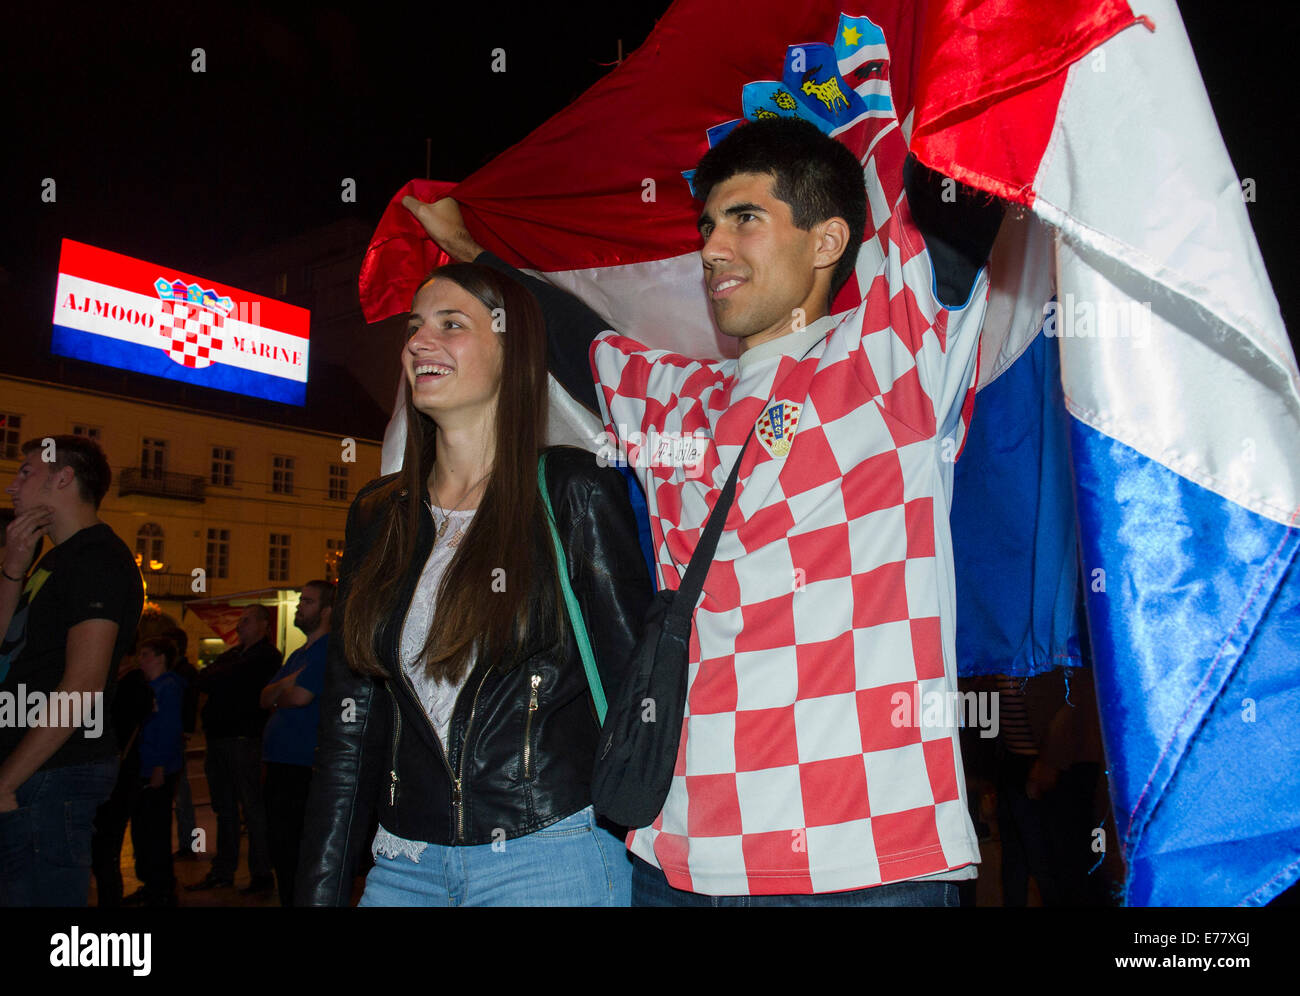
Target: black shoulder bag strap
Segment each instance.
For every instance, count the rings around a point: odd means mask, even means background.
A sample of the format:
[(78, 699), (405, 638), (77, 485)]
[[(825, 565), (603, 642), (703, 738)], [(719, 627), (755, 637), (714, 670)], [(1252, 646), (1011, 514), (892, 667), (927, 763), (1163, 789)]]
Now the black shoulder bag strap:
[(739, 469), (755, 430), (751, 427), (751, 431), (737, 456), (723, 489), (714, 505), (698, 543), (676, 592), (664, 625), (676, 633), (689, 633), (694, 609), (702, 591), (703, 585), (712, 563), (724, 524), (735, 497)]
[(649, 825), (661, 810), (672, 781), (686, 701), (689, 643), (694, 610), (713, 559), (724, 523), (735, 498), (739, 469), (753, 432), (751, 428), (708, 519), (677, 590), (660, 590), (647, 612), (640, 639), (633, 650), (617, 694), (610, 701), (593, 770), (592, 797), (596, 810), (623, 826), (635, 828)]

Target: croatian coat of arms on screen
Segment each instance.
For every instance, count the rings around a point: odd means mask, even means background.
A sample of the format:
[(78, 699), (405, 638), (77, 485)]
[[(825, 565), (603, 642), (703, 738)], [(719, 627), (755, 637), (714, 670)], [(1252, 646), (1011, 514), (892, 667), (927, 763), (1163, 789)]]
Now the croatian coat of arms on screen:
[(233, 308), (233, 302), (230, 298), (217, 295), (214, 290), (201, 288), (196, 284), (187, 284), (180, 280), (170, 281), (160, 277), (154, 284), (162, 306), (159, 322), (160, 346), (174, 362), (192, 369), (206, 368), (214, 362), (212, 354), (222, 349), (225, 321)]

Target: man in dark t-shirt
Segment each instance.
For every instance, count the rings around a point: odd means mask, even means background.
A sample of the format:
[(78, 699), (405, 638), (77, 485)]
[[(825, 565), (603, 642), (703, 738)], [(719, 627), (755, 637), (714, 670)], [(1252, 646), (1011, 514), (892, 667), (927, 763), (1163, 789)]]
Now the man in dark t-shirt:
[[(16, 515), (6, 531), (0, 582), (0, 793), (0, 906), (46, 905), (85, 906), (88, 896), (94, 814), (113, 789), (118, 767), (118, 745), (109, 721), (119, 662), (132, 646), (143, 603), (143, 583), (131, 551), (97, 515), (112, 472), (99, 445), (84, 437), (54, 435), (23, 444), (24, 460), (7, 492), (12, 497)], [(55, 544), (28, 574), (45, 535)]]

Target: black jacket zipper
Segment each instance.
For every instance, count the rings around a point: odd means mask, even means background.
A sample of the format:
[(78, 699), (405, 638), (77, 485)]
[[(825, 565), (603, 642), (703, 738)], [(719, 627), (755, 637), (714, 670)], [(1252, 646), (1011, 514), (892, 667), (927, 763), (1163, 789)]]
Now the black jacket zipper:
[(390, 683), (384, 683), (391, 698), (394, 712), (394, 729), (392, 741), (389, 792), (389, 808), (395, 808), (397, 791), (399, 786), (398, 765), (398, 747), (400, 742), (401, 726), (401, 715), (399, 703)]
[[(437, 747), (439, 756), (453, 784), (453, 802), (457, 807), (458, 825), (462, 822), (461, 809), (461, 781), (452, 770), (438, 733), (423, 707), (400, 663), (396, 663), (395, 667), (401, 680), (417, 704), (418, 710), (427, 724)], [(393, 786), (398, 785), (396, 746), (395, 742), (392, 775)], [(397, 729), (400, 733), (400, 707), (395, 698), (394, 706), (398, 711)]]
[[(463, 839), (463, 804), (460, 779), (452, 769), (442, 742), (402, 666), (400, 659), (399, 643), (394, 642), (390, 659), (390, 668), (394, 671), (409, 693), (417, 711), (424, 719), (437, 746), (438, 754), (453, 785), (453, 802), (457, 812), (458, 840)], [(395, 804), (396, 793), (400, 783), (397, 760), (397, 746), (401, 728), (400, 705), (390, 683), (389, 690), (393, 697), (393, 705), (396, 713), (392, 765), (390, 772), (390, 804)], [(418, 584), (418, 572), (405, 592), (408, 614), (411, 599)], [(426, 550), (421, 542), (421, 549), (426, 559), (432, 547), (432, 542)], [(421, 540), (429, 528), (427, 522), (422, 522)], [(421, 498), (422, 504), (428, 504)]]
[[(393, 642), (389, 657), (391, 665), (408, 691), (416, 709), (424, 719), (438, 748), (438, 753), (452, 783), (452, 799), (456, 812), (456, 841), (465, 841), (465, 825), (463, 787), (464, 764), (478, 700), (491, 667), (485, 668), (474, 695), (457, 759), (457, 769), (453, 770), (448, 753), (403, 668), (400, 661), (399, 642)], [(394, 805), (400, 784), (397, 759), (400, 730), (400, 706), (390, 685), (390, 694), (394, 694), (395, 719), (392, 764), (390, 771), (390, 804)], [(529, 727), (531, 727), (531, 715), (536, 709), (538, 676), (534, 675), (533, 690), (529, 705)], [(404, 592), (408, 606), (418, 584), (418, 572)], [(426, 559), (432, 547), (432, 542), (427, 549), (421, 542), (420, 549)], [(422, 523), (421, 540), (429, 528), (427, 520)], [(530, 767), (527, 747), (525, 757), (525, 770)]]
[(462, 791), (465, 757), (470, 739), (470, 734), (478, 700), (490, 668), (485, 668), (483, 675), (476, 690), (468, 718), (464, 736), (458, 758), (458, 774), (454, 779), (454, 788), (453, 799), (457, 812), (457, 841), (464, 841), (465, 837), (464, 826), (464, 805)]
[(542, 678), (540, 674), (532, 674), (530, 680), (531, 691), (526, 716), (525, 734), (523, 754), (523, 775), (526, 780), (531, 778), (531, 762), (532, 758), (531, 743), (531, 729), (534, 715), (538, 708), (538, 691)]

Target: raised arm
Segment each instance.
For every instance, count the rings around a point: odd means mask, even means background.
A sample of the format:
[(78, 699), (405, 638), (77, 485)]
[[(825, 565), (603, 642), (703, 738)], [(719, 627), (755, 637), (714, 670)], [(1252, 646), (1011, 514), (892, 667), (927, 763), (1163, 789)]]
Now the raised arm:
[(315, 697), (314, 693), (297, 685), (297, 679), (306, 666), (305, 664), (286, 676), (268, 684), (262, 689), (259, 699), (260, 708), (268, 710), (277, 707), (300, 707), (308, 705)]
[(465, 226), (458, 203), (453, 198), (444, 198), (432, 203), (425, 203), (410, 195), (402, 198), (402, 205), (415, 216), (432, 240), (457, 262), (472, 262), (485, 250), (471, 236)]
[(548, 369), (569, 394), (595, 414), (599, 414), (596, 391), (588, 359), (591, 343), (599, 333), (612, 327), (608, 322), (575, 296), (547, 282), (523, 273), (484, 249), (468, 234), (457, 201), (448, 197), (429, 205), (410, 196), (405, 196), (402, 203), (421, 223), (428, 235), (456, 261), (472, 261), (487, 265), (519, 281), (533, 293), (541, 306), (545, 320), (548, 340)]
[(47, 506), (39, 506), (17, 515), (7, 527), (3, 561), (0, 565), (0, 641), (4, 638), (20, 599), (22, 590), (26, 582), (27, 571), (39, 550), (53, 520), (52, 510)]
[(926, 167), (909, 154), (904, 164), (904, 182), (913, 219), (924, 237), (935, 271), (937, 297), (944, 306), (954, 308), (962, 306), (968, 297), (977, 273), (987, 260), (1005, 211), (1002, 201), (952, 180)]

